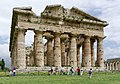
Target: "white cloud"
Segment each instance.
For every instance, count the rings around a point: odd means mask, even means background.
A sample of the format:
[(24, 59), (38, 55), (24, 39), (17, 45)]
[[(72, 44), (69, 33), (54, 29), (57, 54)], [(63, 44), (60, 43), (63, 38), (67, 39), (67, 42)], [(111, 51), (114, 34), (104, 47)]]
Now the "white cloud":
[(111, 48), (107, 47), (103, 50), (105, 50), (104, 53), (105, 59), (110, 58), (116, 58), (120, 57), (120, 50), (119, 52), (120, 48), (120, 47), (115, 48)]

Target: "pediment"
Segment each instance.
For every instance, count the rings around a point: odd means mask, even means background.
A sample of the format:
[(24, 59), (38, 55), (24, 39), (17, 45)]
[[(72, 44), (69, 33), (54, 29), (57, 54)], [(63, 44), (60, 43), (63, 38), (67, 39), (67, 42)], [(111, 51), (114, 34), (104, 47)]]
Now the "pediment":
[(70, 10), (70, 16), (78, 17), (84, 19), (96, 21), (103, 22), (105, 22), (95, 17), (90, 15), (91, 14), (86, 13), (79, 9), (75, 7), (72, 7)]
[(104, 26), (108, 25), (106, 21), (103, 21), (87, 13), (86, 13), (79, 9), (75, 7), (73, 7), (70, 9), (64, 8), (63, 6), (59, 5), (48, 5), (48, 7), (47, 5), (45, 9), (41, 14), (41, 16), (47, 18), (53, 19), (53, 18), (57, 20), (64, 20), (62, 21), (66, 20), (64, 21), (80, 22), (86, 22), (98, 24), (102, 24)]

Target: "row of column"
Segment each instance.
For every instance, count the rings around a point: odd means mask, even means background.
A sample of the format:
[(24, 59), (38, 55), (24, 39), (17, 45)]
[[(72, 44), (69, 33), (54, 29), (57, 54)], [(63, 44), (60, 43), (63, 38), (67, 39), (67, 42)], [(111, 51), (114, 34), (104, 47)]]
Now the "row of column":
[[(56, 66), (61, 67), (61, 65), (66, 65), (68, 63), (71, 65), (69, 66), (75, 67), (80, 66), (80, 51), (79, 53), (80, 46), (77, 46), (76, 37), (76, 35), (74, 34), (70, 34), (70, 43), (69, 50), (66, 54), (65, 50), (65, 46), (64, 42), (66, 38), (65, 36), (61, 37), (61, 34), (56, 32), (55, 34), (54, 32), (54, 38), (53, 37), (52, 35), (48, 35), (47, 38), (48, 42), (47, 43), (47, 63), (48, 65), (52, 65)], [(25, 68), (26, 68), (26, 62), (25, 45), (25, 30), (23, 30), (19, 29), (16, 44), (16, 51), (13, 49), (16, 55), (15, 57), (15, 54), (12, 58), (14, 61), (12, 66), (15, 66), (22, 69)], [(95, 63), (94, 60), (94, 49), (93, 44), (95, 42), (91, 42), (90, 38), (89, 36), (85, 36), (85, 39), (82, 45), (82, 66), (85, 67), (91, 67), (91, 64), (93, 67)], [(34, 48), (35, 46), (34, 50), (35, 54), (34, 59), (34, 63), (36, 66), (40, 66), (40, 67), (44, 66), (44, 53), (43, 36), (43, 32), (39, 31), (35, 31), (35, 39), (34, 44), (35, 42)], [(97, 60), (99, 68), (104, 66), (103, 55), (103, 39), (101, 38), (97, 38)], [(53, 49), (52, 45), (52, 40), (54, 39), (54, 47)], [(69, 59), (64, 59), (67, 58)], [(16, 58), (16, 62), (15, 60)], [(15, 49), (15, 46), (14, 47)]]
[(120, 70), (120, 62), (118, 61), (116, 62), (106, 63), (105, 66), (107, 70)]

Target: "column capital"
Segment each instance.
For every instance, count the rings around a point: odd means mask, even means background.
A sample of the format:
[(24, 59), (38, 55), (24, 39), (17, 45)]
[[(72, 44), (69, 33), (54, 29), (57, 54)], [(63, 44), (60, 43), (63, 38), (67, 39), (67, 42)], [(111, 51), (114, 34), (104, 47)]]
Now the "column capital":
[(60, 37), (62, 42), (63, 41), (64, 41), (68, 38), (70, 37), (66, 34), (62, 34)]
[(84, 35), (84, 38), (90, 38), (92, 37), (88, 35)]
[(77, 37), (78, 35), (79, 34), (70, 33), (70, 37)]
[(44, 37), (48, 40), (53, 40), (54, 36), (52, 35), (47, 35)]
[(24, 34), (25, 35), (27, 31), (26, 29), (19, 29), (21, 28), (17, 29), (17, 35), (19, 32), (23, 32)]
[(43, 34), (43, 31), (35, 30), (35, 32), (34, 30), (35, 34), (39, 34), (39, 33)]

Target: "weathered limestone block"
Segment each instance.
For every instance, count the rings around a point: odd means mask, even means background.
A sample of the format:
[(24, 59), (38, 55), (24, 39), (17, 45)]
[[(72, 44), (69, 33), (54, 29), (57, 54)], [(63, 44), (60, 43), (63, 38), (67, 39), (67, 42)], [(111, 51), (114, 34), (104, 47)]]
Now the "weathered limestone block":
[(104, 54), (103, 49), (103, 38), (97, 38), (97, 62), (99, 67), (104, 67), (104, 63), (103, 54)]
[(54, 60), (53, 53), (53, 49), (52, 45), (53, 35), (48, 35), (50, 36), (46, 36), (47, 40), (47, 65), (49, 66), (53, 66), (54, 64), (53, 65)]
[(87, 67), (91, 67), (91, 50), (90, 41), (90, 37), (88, 36), (85, 37), (84, 46), (84, 64), (85, 62), (84, 66)]
[(55, 33), (54, 46), (54, 66), (57, 67), (61, 67), (61, 48), (60, 37), (60, 33)]
[(39, 31), (35, 31), (36, 37), (36, 47), (35, 45), (36, 49), (35, 47), (36, 51), (36, 55), (35, 53), (36, 56), (35, 57), (36, 61), (35, 59), (36, 63), (35, 61), (36, 65), (36, 66), (40, 66), (40, 67), (44, 66), (44, 51), (43, 38), (42, 39), (43, 34), (42, 36), (43, 32)]
[(22, 69), (26, 68), (26, 59), (25, 46), (25, 30), (19, 29), (17, 39), (17, 68)]
[(71, 38), (70, 51), (70, 66), (76, 68), (77, 68), (77, 48), (76, 39), (76, 35), (72, 35)]

